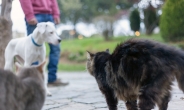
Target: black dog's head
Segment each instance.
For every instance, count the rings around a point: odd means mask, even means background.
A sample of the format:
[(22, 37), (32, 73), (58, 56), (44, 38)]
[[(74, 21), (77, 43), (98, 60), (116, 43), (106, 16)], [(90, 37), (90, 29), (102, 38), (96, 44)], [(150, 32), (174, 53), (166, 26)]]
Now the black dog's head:
[(107, 50), (102, 52), (97, 52), (96, 54), (90, 53), (92, 52), (87, 51), (87, 60), (86, 67), (88, 71), (91, 75), (95, 76), (100, 73), (104, 73), (105, 72), (104, 68), (105, 69), (106, 62), (107, 62), (110, 55), (109, 52), (108, 48)]
[(110, 87), (106, 78), (107, 78), (107, 73), (106, 68), (108, 65), (109, 59), (111, 55), (110, 54), (108, 48), (106, 51), (95, 53), (97, 54), (93, 54), (89, 52), (87, 52), (87, 63), (86, 65), (87, 69), (92, 76), (94, 76), (97, 82), (99, 88), (103, 95), (104, 93), (106, 100), (106, 101), (108, 105), (109, 109), (110, 110), (117, 110), (117, 98), (115, 97), (113, 89)]

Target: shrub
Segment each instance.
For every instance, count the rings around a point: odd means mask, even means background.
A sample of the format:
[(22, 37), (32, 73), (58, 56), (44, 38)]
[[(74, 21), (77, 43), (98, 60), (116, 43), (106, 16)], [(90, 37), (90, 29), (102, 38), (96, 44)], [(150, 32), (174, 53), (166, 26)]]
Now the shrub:
[(167, 41), (176, 41), (183, 40), (184, 38), (184, 13), (183, 9), (184, 5), (184, 0), (167, 0), (164, 6), (163, 6), (161, 18), (160, 22), (160, 26), (161, 34), (164, 40)]
[(136, 9), (135, 9), (131, 12), (130, 16), (129, 20), (130, 18), (130, 23), (131, 31), (132, 29), (135, 33), (135, 31), (139, 31), (140, 27), (140, 18), (139, 11)]

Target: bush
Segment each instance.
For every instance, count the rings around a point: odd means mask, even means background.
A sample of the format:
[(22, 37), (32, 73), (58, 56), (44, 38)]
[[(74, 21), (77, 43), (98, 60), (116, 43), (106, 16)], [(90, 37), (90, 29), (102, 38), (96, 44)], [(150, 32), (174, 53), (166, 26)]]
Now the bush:
[(139, 11), (136, 9), (135, 9), (131, 12), (130, 16), (129, 20), (130, 18), (130, 23), (131, 31), (132, 29), (135, 33), (135, 31), (139, 31), (140, 27), (140, 18)]
[(179, 41), (184, 39), (184, 13), (183, 9), (184, 5), (184, 0), (167, 0), (164, 6), (163, 6), (161, 18), (160, 22), (160, 26), (161, 34), (164, 40), (167, 41)]

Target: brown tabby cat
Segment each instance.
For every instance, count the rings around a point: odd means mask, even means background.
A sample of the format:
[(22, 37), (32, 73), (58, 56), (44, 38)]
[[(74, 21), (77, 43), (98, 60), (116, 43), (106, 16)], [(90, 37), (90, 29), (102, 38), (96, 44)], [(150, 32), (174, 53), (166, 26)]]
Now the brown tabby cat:
[[(173, 80), (176, 78), (180, 89), (184, 92), (184, 53), (182, 50), (166, 45), (154, 41), (139, 39), (132, 39), (118, 45), (115, 49), (111, 55), (108, 51), (98, 52), (95, 54), (88, 52), (87, 68), (90, 74), (94, 76), (102, 93), (105, 95), (106, 101), (110, 110), (117, 110), (118, 99), (125, 101), (128, 110), (150, 110), (154, 109), (155, 104), (157, 104), (160, 110), (167, 110), (169, 100), (170, 102), (171, 93), (170, 93)], [(138, 105), (136, 104), (139, 99)]]
[(22, 67), (18, 64), (16, 64), (16, 66), (18, 71), (16, 75), (9, 71), (4, 70), (0, 70), (0, 110), (41, 110), (45, 100), (45, 91), (44, 84), (43, 69), (44, 63), (41, 64), (41, 65), (33, 67), (29, 67), (29, 68)]

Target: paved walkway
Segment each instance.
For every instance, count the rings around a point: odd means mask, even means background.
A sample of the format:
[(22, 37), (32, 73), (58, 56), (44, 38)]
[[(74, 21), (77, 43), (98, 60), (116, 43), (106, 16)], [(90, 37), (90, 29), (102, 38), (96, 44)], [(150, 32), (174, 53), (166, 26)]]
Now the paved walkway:
[[(67, 72), (63, 72), (59, 74), (59, 77), (63, 79), (63, 81), (68, 81), (70, 84), (68, 86), (64, 87), (49, 87), (49, 89), (52, 93), (52, 97), (47, 97), (45, 104), (42, 110), (108, 110), (107, 107), (107, 105), (103, 96), (99, 90), (95, 81), (93, 77), (86, 72), (73, 72), (69, 73)], [(168, 110), (184, 110), (184, 95), (178, 88), (175, 82), (175, 86), (174, 84), (172, 94), (172, 99), (169, 104)], [(118, 105), (119, 110), (126, 110), (124, 103), (121, 100)], [(154, 110), (158, 110), (157, 108)]]

